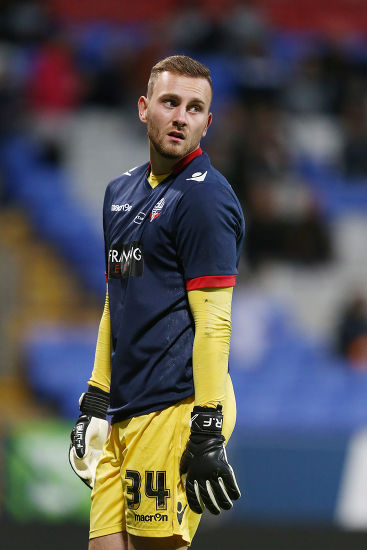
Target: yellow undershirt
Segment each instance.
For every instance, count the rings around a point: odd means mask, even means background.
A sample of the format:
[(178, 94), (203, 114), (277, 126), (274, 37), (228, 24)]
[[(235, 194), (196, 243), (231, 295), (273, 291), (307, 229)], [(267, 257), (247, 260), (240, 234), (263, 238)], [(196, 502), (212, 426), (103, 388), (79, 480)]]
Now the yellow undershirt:
[(151, 171), (148, 177), (148, 181), (152, 188), (154, 188), (165, 179), (170, 175), (170, 173), (158, 175), (154, 175)]
[[(193, 370), (195, 394), (195, 405), (214, 407), (219, 403), (223, 404), (226, 393), (228, 366), (228, 359), (231, 329), (231, 306), (233, 287), (226, 288), (211, 288), (189, 291), (188, 296), (190, 308), (195, 322), (195, 335), (193, 347)], [(107, 392), (110, 390), (111, 365), (111, 354), (112, 350), (108, 290), (99, 329), (93, 370), (89, 383)]]
[(226, 288), (208, 288), (188, 291), (188, 300), (195, 324), (195, 335), (193, 347), (193, 371), (195, 394), (195, 405), (199, 406), (214, 407), (221, 403), (223, 405), (225, 397), (228, 371), (228, 360), (231, 330), (231, 307), (233, 287)]
[[(228, 376), (228, 362), (231, 328), (231, 307), (233, 287), (226, 288), (208, 288), (188, 291), (188, 300), (195, 324), (195, 335), (193, 347), (193, 371), (195, 394), (195, 405), (214, 407), (219, 403), (223, 404), (230, 380)], [(105, 391), (110, 392), (112, 339), (111, 335), (109, 301), (107, 285), (106, 300), (99, 328), (93, 371), (88, 383)], [(154, 188), (170, 174), (156, 176), (151, 173), (148, 178), (150, 185)]]
[(106, 295), (104, 307), (98, 333), (93, 370), (91, 377), (88, 383), (101, 389), (106, 392), (110, 393), (111, 367), (112, 339), (110, 320), (110, 314), (108, 288), (107, 284), (106, 291)]

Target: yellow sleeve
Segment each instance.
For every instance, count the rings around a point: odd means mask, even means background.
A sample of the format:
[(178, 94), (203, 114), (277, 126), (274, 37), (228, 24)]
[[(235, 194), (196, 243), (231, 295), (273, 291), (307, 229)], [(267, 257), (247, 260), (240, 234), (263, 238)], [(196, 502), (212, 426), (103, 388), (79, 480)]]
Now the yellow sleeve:
[(112, 343), (111, 334), (110, 315), (108, 289), (107, 285), (105, 303), (103, 312), (99, 327), (94, 364), (92, 374), (88, 384), (97, 387), (102, 390), (109, 393), (110, 391), (111, 367), (111, 361)]
[(189, 304), (195, 323), (195, 335), (193, 349), (193, 371), (195, 394), (195, 406), (215, 407), (224, 403), (227, 389), (228, 377), (228, 360), (231, 330), (231, 307), (233, 287), (219, 288), (210, 288), (188, 291)]

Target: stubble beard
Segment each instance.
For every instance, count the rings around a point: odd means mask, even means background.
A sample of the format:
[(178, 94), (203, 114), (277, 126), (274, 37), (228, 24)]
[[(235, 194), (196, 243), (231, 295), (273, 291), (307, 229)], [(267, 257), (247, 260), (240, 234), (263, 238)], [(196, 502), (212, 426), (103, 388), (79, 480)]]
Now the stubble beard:
[(164, 146), (162, 142), (164, 136), (162, 136), (162, 139), (159, 139), (159, 131), (156, 131), (155, 126), (149, 120), (147, 123), (147, 133), (149, 140), (156, 152), (164, 158), (169, 159), (180, 159), (187, 155), (188, 149), (186, 152), (186, 146), (183, 150), (175, 152), (174, 145), (170, 147)]

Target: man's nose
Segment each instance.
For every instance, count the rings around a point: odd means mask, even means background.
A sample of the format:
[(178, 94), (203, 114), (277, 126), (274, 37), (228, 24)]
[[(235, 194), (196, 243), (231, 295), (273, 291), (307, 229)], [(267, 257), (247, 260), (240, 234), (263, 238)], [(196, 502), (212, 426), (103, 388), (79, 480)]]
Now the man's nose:
[(180, 127), (186, 125), (187, 121), (187, 113), (185, 108), (183, 107), (177, 107), (175, 111), (173, 124)]

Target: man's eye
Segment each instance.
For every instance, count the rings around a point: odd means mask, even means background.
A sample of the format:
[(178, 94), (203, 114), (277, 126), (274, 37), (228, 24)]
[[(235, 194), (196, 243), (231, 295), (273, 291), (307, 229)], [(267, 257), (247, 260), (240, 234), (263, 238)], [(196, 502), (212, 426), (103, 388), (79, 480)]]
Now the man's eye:
[(200, 106), (196, 105), (192, 105), (194, 106), (191, 106), (189, 110), (193, 112), (200, 112), (201, 108), (200, 110)]
[(166, 99), (165, 101), (164, 99), (164, 104), (168, 106), (169, 107), (173, 107), (175, 106), (175, 102), (174, 101), (170, 99)]

